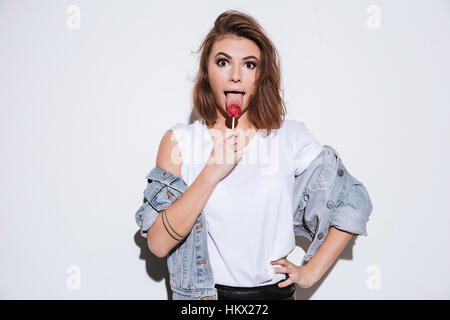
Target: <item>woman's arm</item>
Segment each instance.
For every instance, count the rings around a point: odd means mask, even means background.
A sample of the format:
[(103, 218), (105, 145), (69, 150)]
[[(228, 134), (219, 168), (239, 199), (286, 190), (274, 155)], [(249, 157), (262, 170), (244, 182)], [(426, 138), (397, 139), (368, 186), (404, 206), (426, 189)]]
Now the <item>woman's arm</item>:
[[(165, 210), (167, 221), (163, 222), (161, 213), (159, 214), (153, 224), (147, 231), (147, 241), (150, 251), (160, 258), (165, 257), (179, 242), (175, 236), (173, 239), (168, 230), (164, 224), (168, 224), (179, 234), (183, 236), (188, 236), (196, 221), (210, 197), (216, 186), (234, 167), (244, 152), (244, 145), (241, 138), (237, 143), (236, 140), (239, 136), (239, 132), (233, 131), (227, 131), (224, 136), (216, 137), (209, 159), (197, 177), (184, 193)], [(164, 135), (161, 141), (156, 161), (156, 166), (174, 174), (180, 177), (181, 173), (182, 157), (172, 130), (171, 130)]]
[[(170, 224), (180, 235), (188, 235), (209, 198), (215, 188), (216, 184), (207, 176), (203, 170), (185, 192), (171, 205), (166, 210), (167, 220), (170, 220)], [(181, 155), (178, 148), (177, 143), (173, 136), (173, 132), (170, 130), (164, 135), (160, 144), (156, 161), (157, 166), (178, 176), (181, 176)], [(171, 237), (166, 230), (163, 223), (161, 214), (159, 214), (151, 227), (147, 230), (147, 241), (149, 250), (157, 256), (163, 258), (180, 242)]]
[(318, 250), (304, 267), (311, 274), (314, 281), (311, 286), (320, 279), (327, 271), (336, 260), (339, 256), (350, 240), (354, 234), (344, 231), (340, 230), (332, 226), (329, 230), (327, 235), (324, 241)]
[(279, 268), (275, 268), (275, 273), (281, 273), (288, 274), (288, 279), (280, 283), (278, 287), (284, 287), (296, 282), (301, 288), (308, 288), (315, 284), (326, 272), (336, 260), (346, 246), (354, 234), (344, 231), (343, 231), (331, 226), (323, 243), (306, 265), (298, 267), (285, 258), (277, 261), (272, 262), (272, 264), (283, 265)]

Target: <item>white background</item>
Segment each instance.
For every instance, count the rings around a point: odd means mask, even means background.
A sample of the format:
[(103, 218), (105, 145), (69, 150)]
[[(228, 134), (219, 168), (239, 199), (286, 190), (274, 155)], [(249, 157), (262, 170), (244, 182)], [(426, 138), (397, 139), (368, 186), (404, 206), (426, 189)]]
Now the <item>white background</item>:
[[(283, 1), (282, 6), (273, 1), (35, 1), (0, 1), (0, 204), (0, 299), (166, 299), (170, 296), (166, 263), (149, 252), (135, 222), (135, 213), (142, 202), (146, 174), (153, 168), (160, 138), (176, 122), (192, 122), (192, 88), (200, 57), (194, 53), (220, 13), (228, 9), (239, 9), (256, 18), (279, 49), (282, 63), (283, 85), (289, 118), (303, 121), (320, 142), (334, 147), (351, 173), (367, 187), (374, 208), (368, 224), (368, 236), (356, 238), (320, 282), (310, 289), (297, 288), (297, 299), (450, 299), (449, 223), (450, 219), (449, 182), (450, 32), (450, 1)], [(289, 257), (295, 263), (299, 263), (308, 242), (299, 238), (297, 248)], [(71, 4), (80, 10), (80, 29), (73, 29), (74, 15)]]

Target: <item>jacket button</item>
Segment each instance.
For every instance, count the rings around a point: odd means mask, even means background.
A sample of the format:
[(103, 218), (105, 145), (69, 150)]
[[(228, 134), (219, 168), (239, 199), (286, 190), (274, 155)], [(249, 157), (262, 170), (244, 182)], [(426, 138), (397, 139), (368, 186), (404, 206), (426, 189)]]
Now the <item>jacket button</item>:
[(330, 210), (332, 207), (333, 209), (334, 205), (332, 201), (328, 201), (327, 206)]
[(339, 169), (338, 174), (341, 176), (345, 175), (344, 174), (344, 170), (343, 169)]
[(319, 233), (318, 238), (320, 241), (323, 237), (323, 233)]
[(206, 259), (202, 259), (202, 260), (197, 261), (197, 264), (205, 264), (206, 263)]
[(202, 228), (203, 227), (203, 223), (199, 224), (197, 227), (196, 225), (196, 230), (198, 230)]

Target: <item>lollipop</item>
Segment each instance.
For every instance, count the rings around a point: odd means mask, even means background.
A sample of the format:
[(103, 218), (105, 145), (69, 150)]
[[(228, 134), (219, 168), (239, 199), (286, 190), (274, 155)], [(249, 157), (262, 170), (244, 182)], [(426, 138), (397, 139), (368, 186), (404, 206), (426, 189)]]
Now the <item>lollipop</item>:
[(227, 111), (229, 116), (232, 117), (232, 129), (234, 129), (234, 123), (235, 117), (239, 116), (241, 112), (241, 108), (243, 101), (243, 94), (239, 93), (227, 93), (226, 96), (226, 103)]

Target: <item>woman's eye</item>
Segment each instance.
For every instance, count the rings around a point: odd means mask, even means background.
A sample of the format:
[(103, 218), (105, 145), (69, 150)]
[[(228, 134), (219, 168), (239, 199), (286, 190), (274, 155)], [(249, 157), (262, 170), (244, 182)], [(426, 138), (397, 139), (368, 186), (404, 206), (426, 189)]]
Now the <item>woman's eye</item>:
[(224, 65), (220, 63), (223, 61), (227, 61), (224, 59), (219, 59), (219, 61), (218, 59), (216, 63), (220, 66), (224, 66)]
[(254, 66), (249, 69), (254, 69), (256, 67), (256, 63), (252, 62), (247, 62), (246, 64), (248, 67), (248, 64), (252, 64), (250, 65)]
[[(249, 69), (253, 69), (257, 66), (255, 62), (246, 62), (246, 64), (245, 64)], [(225, 59), (220, 59), (216, 61), (216, 64), (222, 67), (223, 66), (227, 65), (222, 63), (223, 62), (227, 62), (227, 63), (229, 62)], [(249, 66), (250, 64), (250, 68)]]

